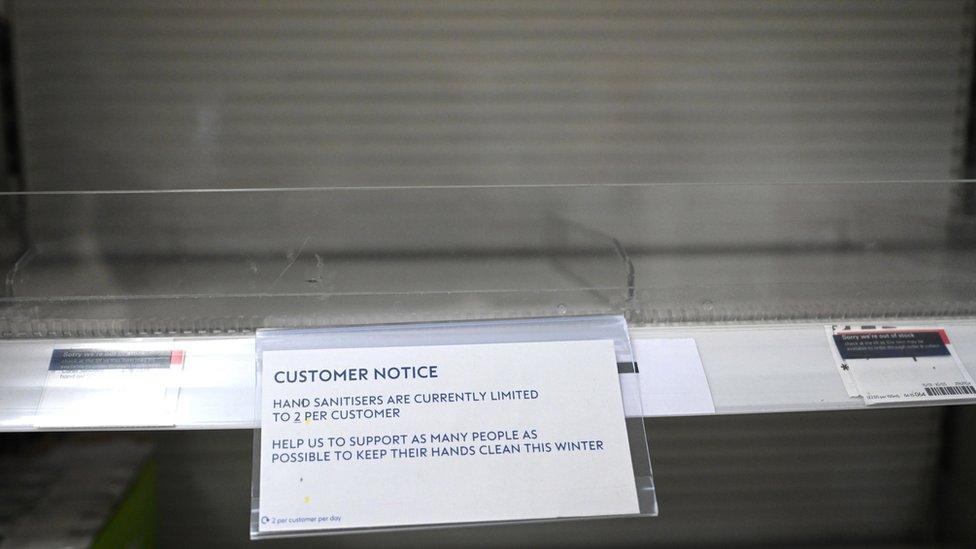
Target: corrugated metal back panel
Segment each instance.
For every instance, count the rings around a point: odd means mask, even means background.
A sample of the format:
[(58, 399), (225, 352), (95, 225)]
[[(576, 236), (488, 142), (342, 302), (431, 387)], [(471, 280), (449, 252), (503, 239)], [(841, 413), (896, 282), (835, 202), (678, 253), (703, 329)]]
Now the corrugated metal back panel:
[[(826, 542), (921, 542), (932, 533), (943, 408), (923, 408), (868, 411), (654, 419), (646, 421), (661, 512), (659, 518), (593, 521), (454, 529), (329, 538), (330, 547), (451, 547), (474, 546), (504, 547), (633, 546), (717, 545), (773, 543), (814, 544)], [(186, 432), (157, 434), (160, 445), (159, 492), (160, 540), (163, 547), (211, 546), (237, 547), (245, 543), (247, 531), (252, 434), (243, 430), (216, 433)], [(269, 547), (321, 547), (321, 538), (261, 543)]]
[(560, 183), (948, 178), (959, 173), (970, 56), (972, 4), (967, 0), (849, 1), (684, 0), (599, 2), (502, 0), (487, 2), (448, 0), (321, 2), (311, 0), (253, 1), (52, 0), (12, 3), (25, 170), (29, 188), (153, 188), (399, 184)]

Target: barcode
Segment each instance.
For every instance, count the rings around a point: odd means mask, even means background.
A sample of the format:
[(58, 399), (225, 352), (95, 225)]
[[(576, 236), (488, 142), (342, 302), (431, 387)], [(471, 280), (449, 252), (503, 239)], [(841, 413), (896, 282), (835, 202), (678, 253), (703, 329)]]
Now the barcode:
[(965, 385), (961, 386), (931, 387), (926, 387), (925, 390), (928, 396), (941, 396), (964, 395), (968, 394), (972, 395), (976, 395), (976, 388), (969, 385)]

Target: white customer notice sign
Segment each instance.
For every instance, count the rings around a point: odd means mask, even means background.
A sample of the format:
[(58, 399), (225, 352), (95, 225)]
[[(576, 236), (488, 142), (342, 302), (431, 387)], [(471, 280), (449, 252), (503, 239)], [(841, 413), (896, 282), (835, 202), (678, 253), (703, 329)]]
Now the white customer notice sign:
[(321, 530), (632, 514), (640, 512), (612, 340), (583, 340), (422, 346), (265, 350), (262, 354), (260, 409), (261, 417), (259, 492), (256, 535)]

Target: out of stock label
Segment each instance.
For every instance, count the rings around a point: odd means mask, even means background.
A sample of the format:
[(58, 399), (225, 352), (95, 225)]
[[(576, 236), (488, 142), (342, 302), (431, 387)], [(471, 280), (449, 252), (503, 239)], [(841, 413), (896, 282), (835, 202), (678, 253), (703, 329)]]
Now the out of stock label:
[(173, 426), (180, 388), (180, 380), (186, 355), (183, 350), (175, 349), (172, 341), (111, 342), (56, 348), (52, 350), (45, 386), (36, 411), (34, 425), (40, 428), (101, 428), (123, 426)]
[(830, 328), (835, 361), (849, 394), (853, 397), (862, 396), (868, 405), (926, 401), (976, 399), (976, 384), (958, 358), (946, 331), (941, 328), (915, 327), (844, 327), (840, 329), (836, 326)]

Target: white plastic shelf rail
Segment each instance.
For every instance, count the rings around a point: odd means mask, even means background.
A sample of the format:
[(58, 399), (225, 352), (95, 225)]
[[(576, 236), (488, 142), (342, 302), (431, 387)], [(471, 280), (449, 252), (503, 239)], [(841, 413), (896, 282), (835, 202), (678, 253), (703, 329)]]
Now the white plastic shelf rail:
[[(726, 414), (857, 409), (866, 407), (862, 399), (848, 397), (834, 365), (822, 323), (792, 324), (659, 327), (637, 327), (631, 329), (632, 338), (693, 338), (697, 343), (717, 413)], [(186, 353), (174, 429), (248, 429), (256, 427), (254, 390), (255, 378), (253, 337), (209, 338), (177, 338), (179, 345)], [(18, 340), (0, 342), (0, 431), (34, 430), (33, 418), (43, 391), (52, 349), (62, 340)], [(928, 320), (900, 320), (899, 324), (944, 326), (968, 372), (976, 377), (976, 319)]]

